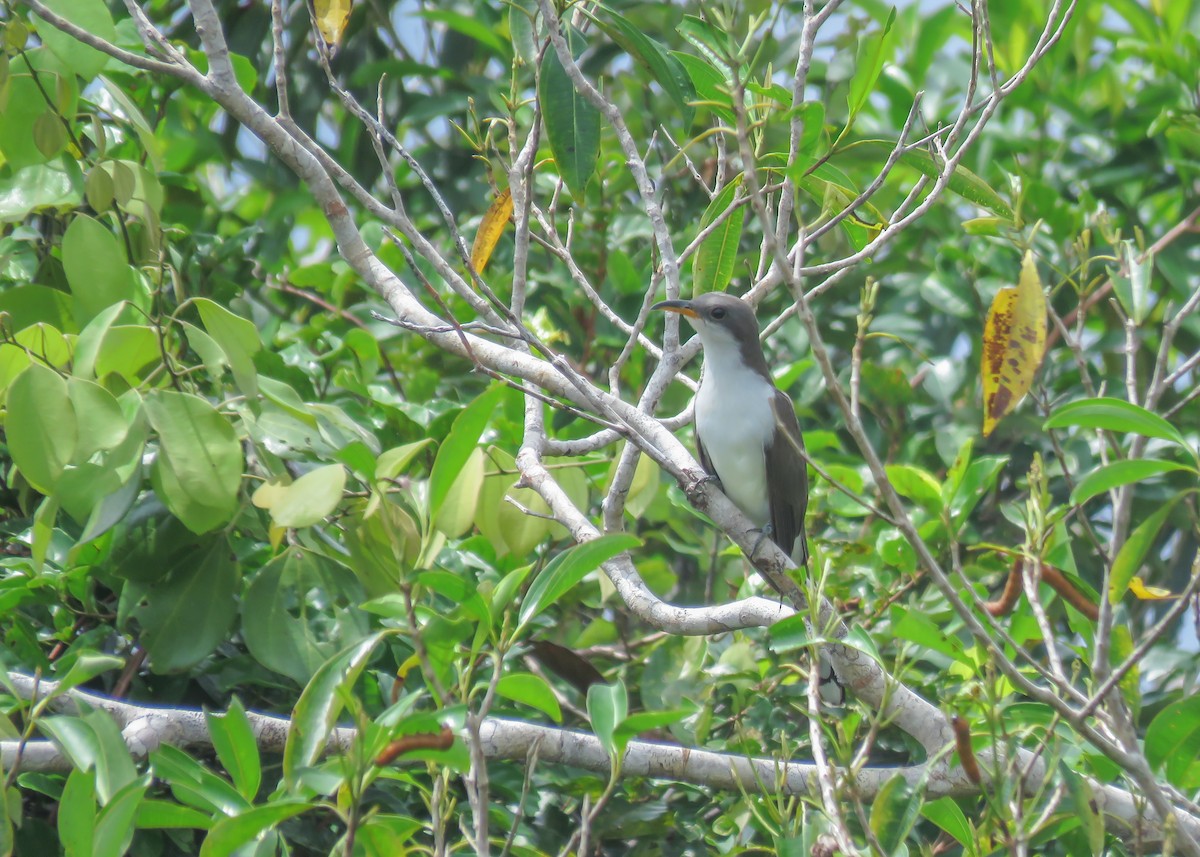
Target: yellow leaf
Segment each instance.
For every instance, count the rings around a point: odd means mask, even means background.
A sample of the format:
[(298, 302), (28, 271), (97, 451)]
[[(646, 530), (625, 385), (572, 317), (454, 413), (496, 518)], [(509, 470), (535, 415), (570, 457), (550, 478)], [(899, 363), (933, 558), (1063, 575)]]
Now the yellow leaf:
[(313, 0), (317, 26), (325, 42), (334, 47), (339, 44), (348, 23), (352, 7), (352, 0)]
[(993, 302), (986, 321), (983, 344), (982, 378), (984, 397), (984, 437), (988, 436), (1002, 418), (1013, 410), (1029, 389), (1043, 358), (1045, 349), (1047, 308), (1042, 286), (1032, 252), (1028, 250), (1024, 257), (1018, 286), (1000, 289)]
[(482, 273), (488, 262), (513, 213), (514, 208), (510, 190), (506, 189), (497, 197), (483, 217), (473, 243), (470, 256), (471, 264), (477, 272)]
[(1140, 600), (1172, 600), (1179, 597), (1170, 591), (1162, 588), (1145, 585), (1142, 579), (1134, 575), (1128, 589)]

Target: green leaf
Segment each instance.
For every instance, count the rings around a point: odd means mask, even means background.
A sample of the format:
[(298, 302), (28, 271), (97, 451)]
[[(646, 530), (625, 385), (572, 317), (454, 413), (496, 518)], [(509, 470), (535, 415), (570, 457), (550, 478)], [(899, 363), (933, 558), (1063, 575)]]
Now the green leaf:
[(7, 402), (8, 413), (4, 426), (12, 459), (30, 484), (42, 494), (53, 494), (55, 484), (74, 455), (77, 441), (76, 414), (68, 393), (67, 383), (58, 373), (39, 362), (33, 362), (14, 380), (9, 390)]
[(472, 449), (466, 462), (451, 485), (434, 521), (434, 526), (448, 538), (459, 538), (471, 528), (484, 480), (485, 466), (483, 450), (477, 446)]
[[(732, 213), (711, 233), (703, 240), (693, 256), (693, 296), (713, 291), (724, 291), (732, 280), (738, 253), (738, 249), (746, 215), (745, 206)], [(742, 181), (740, 174), (732, 180), (711, 200), (699, 222), (699, 230), (702, 231), (733, 206)]]
[(541, 677), (530, 673), (514, 672), (503, 675), (497, 683), (496, 692), (501, 697), (536, 709), (544, 713), (557, 723), (563, 722), (561, 708), (549, 684)]
[(96, 452), (111, 449), (119, 445), (127, 436), (130, 426), (117, 400), (110, 392), (100, 385), (86, 379), (71, 377), (68, 382), (68, 392), (77, 421), (77, 443), (73, 457), (73, 462), (80, 463), (86, 461)]
[(627, 710), (627, 696), (624, 684), (619, 681), (612, 684), (594, 684), (589, 687), (587, 697), (587, 709), (593, 731), (614, 764), (618, 763), (626, 742), (617, 742), (616, 737), (616, 730), (626, 718)]
[(241, 606), (243, 638), (250, 653), (266, 667), (288, 676), (301, 685), (305, 684), (328, 659), (363, 637), (369, 630), (367, 620), (357, 608), (365, 595), (352, 572), (333, 560), (299, 547), (291, 547), (261, 568), (245, 592)]
[(1074, 426), (1137, 434), (1171, 441), (1188, 450), (1194, 456), (1194, 452), (1177, 428), (1167, 420), (1137, 405), (1116, 398), (1095, 398), (1065, 403), (1054, 411), (1044, 423), (1044, 429)]
[(1133, 577), (1138, 571), (1175, 503), (1183, 495), (1177, 495), (1173, 499), (1161, 506), (1133, 530), (1113, 561), (1108, 594), (1110, 604), (1115, 605), (1120, 602), (1128, 588)]
[(1087, 839), (1089, 853), (1097, 855), (1102, 854), (1105, 837), (1104, 821), (1100, 814), (1091, 786), (1086, 778), (1062, 760), (1059, 764), (1059, 773), (1065, 784), (1069, 801), (1066, 805), (1074, 810), (1073, 814), (1078, 820), (1081, 828)]
[[(42, 41), (68, 69), (88, 81), (95, 77), (108, 62), (108, 56), (95, 48), (82, 43), (66, 33), (48, 24), (41, 24), (38, 28), (38, 34)], [(113, 19), (103, 0), (45, 0), (46, 7), (91, 34), (111, 43), (118, 41)]]
[[(551, 45), (544, 53), (539, 74), (538, 91), (547, 138), (563, 181), (577, 200), (582, 200), (585, 188), (595, 169), (600, 149), (601, 113), (577, 91)], [(569, 27), (566, 31), (573, 55), (578, 55), (584, 47), (582, 37)]]
[(141, 295), (124, 252), (112, 232), (96, 220), (82, 214), (77, 214), (63, 236), (62, 243), (63, 268), (69, 285), (77, 303), (77, 318), (82, 322), (88, 321), (110, 306), (125, 301), (137, 303)]
[(123, 668), (125, 664), (124, 659), (114, 656), (87, 652), (83, 652), (72, 662), (65, 675), (58, 679), (58, 684), (53, 693), (46, 695), (45, 699), (52, 699), (60, 696), (74, 688), (79, 686), (108, 671)]
[[(985, 208), (1009, 223), (1015, 221), (1015, 213), (1002, 197), (979, 176), (960, 164), (956, 166), (948, 181), (948, 189), (967, 200)], [(909, 149), (901, 155), (900, 162), (931, 178), (938, 178), (946, 166), (942, 159), (923, 149)], [(883, 140), (862, 140), (838, 148), (838, 156), (850, 153), (886, 161), (896, 143)]]
[(609, 6), (598, 4), (610, 16), (611, 20), (589, 15), (604, 32), (645, 68), (674, 102), (682, 117), (681, 125), (685, 131), (691, 127), (695, 111), (690, 105), (696, 95), (695, 89), (681, 63), (676, 59), (658, 42), (648, 36)]
[(889, 464), (885, 469), (889, 480), (900, 495), (917, 503), (932, 513), (939, 515), (943, 507), (942, 500), (942, 487), (931, 473), (917, 466), (902, 464)]
[(187, 806), (164, 800), (144, 799), (139, 806), (134, 822), (139, 829), (209, 829), (213, 823), (210, 815)]
[(855, 117), (865, 104), (872, 92), (882, 70), (883, 64), (891, 55), (894, 41), (888, 38), (896, 17), (896, 11), (894, 6), (890, 11), (887, 19), (881, 30), (868, 33), (860, 38), (856, 55), (855, 70), (850, 82), (847, 97), (849, 117), (848, 123), (853, 123)]
[(218, 344), (227, 359), (235, 380), (241, 392), (250, 397), (257, 395), (257, 373), (253, 357), (263, 346), (254, 322), (234, 314), (226, 308), (208, 299), (199, 298), (194, 301), (206, 330)]
[[(47, 47), (30, 49), (11, 60), (3, 87), (3, 119), (0, 123), (0, 151), (7, 162), (4, 166), (14, 171), (33, 165), (41, 165), (59, 152), (42, 152), (35, 141), (35, 127), (48, 110), (47, 93), (56, 101), (55, 107), (60, 116), (75, 117), (78, 107), (78, 88), (74, 76)], [(7, 21), (6, 36), (16, 31), (15, 17)], [(60, 141), (60, 149), (66, 145), (67, 140), (64, 136)], [(82, 176), (80, 172), (80, 191), (82, 191)]]
[(302, 769), (312, 765), (324, 747), (327, 736), (336, 723), (344, 705), (344, 701), (378, 645), (391, 632), (381, 631), (361, 640), (328, 660), (319, 668), (302, 693), (294, 709), (283, 756), (284, 777), (294, 787)]
[(964, 853), (969, 857), (973, 857), (978, 854), (975, 831), (963, 812), (953, 798), (942, 797), (934, 801), (924, 803), (921, 808), (921, 815), (951, 836), (965, 849)]
[(94, 770), (75, 768), (68, 777), (58, 807), (58, 831), (60, 843), (63, 847), (66, 857), (91, 857), (93, 853), (93, 843), (97, 811)]
[(1200, 787), (1200, 695), (1191, 695), (1169, 705), (1160, 711), (1154, 718), (1147, 729), (1145, 741), (1145, 751), (1147, 760), (1153, 769), (1163, 771), (1170, 782), (1181, 789), (1190, 792)]
[(213, 744), (222, 765), (229, 774), (236, 788), (248, 801), (253, 801), (261, 784), (261, 763), (253, 729), (239, 699), (235, 696), (224, 714), (206, 712), (205, 717)]
[(1081, 505), (1096, 496), (1117, 487), (1136, 482), (1169, 472), (1182, 471), (1196, 472), (1194, 468), (1174, 462), (1151, 459), (1131, 459), (1112, 462), (1093, 470), (1077, 483), (1071, 497), (1072, 504)]
[(562, 552), (551, 561), (532, 583), (523, 601), (520, 613), (520, 625), (525, 625), (544, 610), (553, 604), (589, 573), (608, 560), (641, 544), (641, 540), (630, 534), (607, 534), (590, 541), (578, 544)]
[(436, 518), (454, 482), (472, 454), (497, 404), (503, 388), (496, 384), (467, 406), (455, 419), (448, 435), (441, 445), (430, 475), (429, 486), (429, 505), (431, 518)]
[(289, 485), (281, 486), (268, 507), (273, 521), (278, 527), (303, 528), (319, 523), (334, 511), (342, 499), (346, 478), (345, 468), (340, 464), (330, 464), (310, 471)]
[(151, 425), (159, 434), (160, 449), (153, 466), (151, 475), (155, 490), (168, 508), (194, 532), (203, 533), (227, 523), (236, 511), (243, 464), (241, 447), (231, 423), (205, 400), (187, 393), (157, 390), (146, 396), (143, 406)]
[(225, 780), (202, 765), (182, 750), (169, 745), (162, 745), (151, 753), (151, 769), (155, 777), (166, 782), (175, 798), (182, 803), (213, 815), (233, 815), (250, 808), (251, 804)]
[(226, 638), (236, 613), (235, 595), (241, 581), (241, 571), (234, 552), (224, 537), (211, 539), (203, 550), (193, 552), (143, 594), (132, 614), (142, 626), (140, 642), (148, 653), (155, 671), (162, 673), (186, 669), (210, 654)]
[(105, 804), (98, 817), (95, 830), (94, 857), (122, 857), (129, 848), (134, 834), (136, 813), (143, 797), (153, 780), (148, 775), (139, 778), (127, 784)]
[(970, 660), (960, 639), (946, 633), (926, 614), (915, 609), (909, 609), (900, 605), (893, 605), (890, 612), (895, 636), (940, 653), (961, 663), (968, 664)]
[(411, 461), (426, 447), (433, 441), (429, 437), (384, 451), (377, 457), (374, 476), (375, 480), (391, 480), (404, 473)]
[[(67, 171), (55, 164), (36, 164), (0, 174), (0, 223), (23, 221), (33, 212), (48, 208), (74, 208), (82, 203), (83, 182), (78, 170)], [(55, 295), (69, 300), (68, 296), (54, 290)]]
[(280, 823), (317, 807), (317, 805), (304, 801), (281, 800), (247, 810), (233, 817), (221, 819), (211, 828), (200, 849), (200, 857), (228, 857), (250, 842), (257, 839)]
[(1123, 309), (1136, 325), (1140, 325), (1146, 318), (1151, 307), (1150, 296), (1150, 280), (1153, 272), (1154, 254), (1148, 251), (1140, 260), (1138, 250), (1133, 240), (1125, 240), (1119, 243), (1118, 254), (1121, 261), (1121, 268), (1106, 267), (1115, 293)]
[(887, 781), (880, 790), (872, 803), (870, 815), (870, 828), (880, 843), (884, 854), (893, 854), (908, 835), (918, 818), (922, 801), (920, 792), (913, 789), (902, 775), (898, 774)]

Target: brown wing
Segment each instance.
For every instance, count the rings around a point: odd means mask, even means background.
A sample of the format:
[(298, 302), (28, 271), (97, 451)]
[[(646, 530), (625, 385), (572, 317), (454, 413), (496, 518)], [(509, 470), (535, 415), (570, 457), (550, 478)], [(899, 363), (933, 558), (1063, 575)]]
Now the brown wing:
[(773, 540), (799, 564), (807, 564), (809, 554), (804, 526), (809, 491), (806, 462), (803, 456), (804, 444), (799, 424), (791, 400), (782, 391), (776, 390), (772, 404), (776, 423), (776, 430), (773, 441), (765, 450), (770, 512)]
[(694, 434), (696, 445), (698, 459), (705, 471), (712, 476), (717, 476), (715, 469), (706, 451), (698, 429), (694, 429)]

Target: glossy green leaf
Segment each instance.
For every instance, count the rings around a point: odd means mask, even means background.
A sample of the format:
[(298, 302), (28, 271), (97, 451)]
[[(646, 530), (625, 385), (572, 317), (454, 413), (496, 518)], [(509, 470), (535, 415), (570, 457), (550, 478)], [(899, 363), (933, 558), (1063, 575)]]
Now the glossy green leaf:
[(132, 614), (141, 625), (140, 643), (147, 651), (155, 671), (160, 673), (186, 669), (208, 655), (226, 638), (236, 614), (235, 596), (241, 581), (241, 570), (233, 551), (224, 538), (214, 538), (201, 550), (193, 552), (172, 568), (166, 576), (142, 596)]
[(97, 676), (109, 671), (124, 668), (125, 660), (116, 656), (85, 652), (73, 660), (65, 675), (56, 678), (58, 683), (53, 692), (46, 695), (46, 699), (52, 699), (66, 693), (72, 689), (88, 682)]
[(1096, 496), (1105, 493), (1114, 488), (1151, 478), (1161, 474), (1183, 470), (1195, 473), (1195, 469), (1175, 462), (1150, 459), (1130, 459), (1112, 462), (1093, 470), (1077, 483), (1071, 497), (1071, 503), (1081, 505)]
[[(59, 117), (74, 117), (78, 108), (79, 91), (74, 76), (46, 46), (26, 50), (8, 62), (7, 78), (4, 84), (3, 119), (0, 123), (0, 152), (7, 162), (5, 166), (14, 171), (33, 165), (42, 165), (60, 152), (40, 150), (35, 139), (35, 125), (48, 113), (47, 92), (56, 98), (54, 108)], [(6, 34), (16, 31), (11, 17), (6, 28)], [(65, 135), (59, 139), (59, 150), (65, 147), (68, 139)]]
[(879, 791), (871, 805), (870, 818), (870, 828), (881, 845), (884, 854), (892, 854), (904, 841), (919, 817), (922, 801), (920, 793), (912, 788), (901, 774), (897, 774), (888, 780)]
[(905, 639), (925, 648), (933, 650), (962, 663), (970, 663), (962, 641), (956, 637), (945, 633), (929, 616), (915, 609), (910, 609), (894, 604), (890, 611), (895, 634), (898, 638)]
[(77, 441), (77, 422), (74, 407), (69, 397), (67, 383), (58, 373), (39, 362), (33, 362), (15, 378), (8, 392), (7, 415), (4, 426), (12, 459), (30, 484), (44, 495), (53, 493), (56, 483), (75, 453)]
[(73, 207), (81, 204), (84, 187), (81, 176), (63, 169), (55, 164), (34, 164), (0, 175), (0, 223), (22, 221), (32, 213), (46, 208)]
[(616, 10), (608, 6), (601, 5), (607, 16), (591, 16), (601, 29), (649, 72), (672, 100), (681, 116), (681, 124), (684, 130), (690, 129), (695, 110), (690, 105), (697, 94), (684, 68), (660, 43), (646, 35), (641, 29), (631, 23)]
[[(92, 47), (84, 44), (64, 32), (47, 24), (38, 28), (38, 34), (43, 42), (67, 68), (86, 80), (94, 78), (108, 62), (107, 55)], [(112, 17), (103, 0), (44, 0), (46, 7), (89, 33), (110, 43), (117, 43), (117, 34)]]
[(259, 570), (243, 596), (241, 607), (243, 636), (250, 653), (264, 666), (288, 676), (301, 685), (305, 684), (328, 659), (363, 637), (369, 630), (366, 618), (356, 609), (365, 596), (352, 572), (331, 559), (298, 547), (291, 547), (273, 559)]
[(60, 843), (67, 857), (92, 857), (97, 810), (94, 770), (75, 768), (68, 777), (58, 807), (58, 831)]
[(78, 437), (73, 459), (76, 463), (88, 460), (94, 453), (118, 446), (127, 436), (130, 426), (116, 398), (107, 390), (95, 382), (73, 377), (68, 380), (68, 393), (76, 419)]
[(1167, 420), (1137, 405), (1116, 398), (1093, 398), (1066, 403), (1055, 410), (1044, 423), (1044, 429), (1074, 426), (1137, 434), (1171, 441), (1190, 451), (1190, 447), (1178, 429)]
[(388, 632), (378, 632), (354, 644), (328, 660), (319, 668), (303, 691), (294, 709), (283, 756), (284, 776), (289, 783), (295, 784), (301, 770), (313, 764), (323, 749), (327, 736), (336, 723), (344, 705), (345, 694), (349, 693), (380, 642), (387, 636)]
[(1117, 254), (1120, 260), (1120, 268), (1109, 266), (1107, 270), (1113, 286), (1113, 291), (1126, 314), (1135, 324), (1140, 325), (1144, 322), (1152, 306), (1150, 281), (1153, 273), (1154, 255), (1151, 251), (1141, 254), (1133, 241), (1125, 240), (1120, 243)]
[(329, 464), (310, 471), (288, 485), (282, 487), (268, 507), (273, 521), (277, 526), (295, 528), (307, 527), (319, 523), (333, 513), (343, 498), (346, 478), (345, 468), (339, 464)]
[(953, 798), (942, 797), (936, 800), (924, 803), (920, 809), (920, 814), (952, 837), (965, 849), (963, 853), (969, 857), (975, 857), (978, 853), (975, 831), (963, 812)]
[(497, 694), (506, 699), (529, 706), (547, 715), (556, 723), (562, 723), (561, 708), (549, 684), (541, 677), (530, 673), (520, 672), (510, 672), (502, 676), (496, 686)]
[[(739, 245), (747, 211), (744, 206), (730, 213), (715, 230), (703, 240), (693, 256), (693, 295), (714, 291), (724, 291), (732, 279), (737, 259)], [(698, 228), (703, 231), (734, 205), (743, 177), (739, 175), (729, 182), (710, 202), (700, 220)]]
[(254, 732), (240, 700), (235, 696), (224, 714), (205, 712), (206, 721), (218, 758), (240, 793), (249, 800), (253, 801), (261, 784), (261, 764)]
[(587, 710), (593, 731), (611, 760), (617, 761), (623, 752), (625, 742), (617, 742), (616, 730), (625, 719), (627, 712), (627, 696), (624, 684), (619, 681), (611, 684), (594, 684), (588, 689), (587, 700)]
[[(1016, 215), (1006, 201), (979, 176), (959, 163), (950, 176), (947, 186), (954, 193), (969, 201), (985, 208), (1005, 221), (1011, 223)], [(943, 161), (924, 149), (908, 149), (901, 155), (900, 162), (931, 178), (938, 178), (946, 166)], [(894, 142), (879, 140), (862, 140), (840, 147), (838, 151), (839, 156), (852, 153), (857, 156), (877, 159), (881, 164), (889, 156), (895, 146)]]
[(181, 803), (213, 815), (233, 815), (248, 809), (252, 806), (230, 783), (207, 768), (182, 750), (170, 745), (162, 745), (151, 753), (151, 770), (156, 778), (165, 782), (170, 788), (173, 796)]
[(143, 406), (151, 424), (159, 436), (160, 449), (151, 472), (154, 488), (168, 508), (194, 532), (205, 532), (227, 523), (236, 510), (243, 464), (241, 447), (231, 423), (205, 400), (190, 394), (161, 390), (147, 395)]
[(888, 60), (893, 50), (893, 40), (888, 38), (897, 15), (894, 6), (890, 11), (885, 23), (879, 31), (872, 31), (860, 37), (856, 57), (854, 73), (851, 78), (847, 95), (848, 110), (851, 123), (867, 101), (873, 91), (883, 67), (884, 62)]
[(1190, 792), (1200, 787), (1200, 695), (1191, 695), (1172, 703), (1164, 708), (1154, 717), (1146, 731), (1145, 750), (1147, 760), (1153, 769), (1163, 771), (1170, 782), (1180, 788)]
[(229, 857), (246, 845), (284, 821), (316, 808), (316, 804), (303, 801), (280, 800), (250, 809), (235, 816), (222, 819), (212, 826), (200, 849), (200, 857)]
[(436, 518), (454, 482), (472, 454), (502, 394), (502, 387), (493, 386), (468, 405), (455, 419), (448, 435), (439, 448), (431, 473), (429, 483), (429, 505), (431, 518)]
[(86, 215), (78, 214), (72, 221), (62, 239), (63, 268), (78, 308), (77, 316), (85, 323), (110, 306), (125, 301), (138, 303), (141, 295), (125, 254), (116, 237), (107, 227)]
[(208, 830), (212, 824), (212, 817), (207, 813), (201, 812), (193, 808), (165, 800), (144, 799), (140, 804), (135, 819), (135, 824), (140, 829), (193, 829)]
[(641, 544), (641, 540), (630, 534), (607, 534), (592, 540), (575, 545), (559, 554), (547, 565), (533, 582), (525, 596), (520, 613), (520, 624), (524, 625), (554, 603), (592, 571), (610, 559)]
[(122, 857), (127, 851), (131, 843), (135, 829), (135, 820), (138, 807), (145, 793), (151, 785), (151, 777), (143, 776), (128, 783), (107, 802), (97, 817), (93, 852), (94, 857)]
[(902, 464), (891, 464), (886, 466), (886, 472), (889, 480), (900, 495), (915, 502), (935, 514), (940, 513), (942, 506), (942, 487), (934, 476), (926, 470), (912, 465)]
[(1115, 606), (1125, 594), (1133, 578), (1137, 573), (1179, 496), (1159, 507), (1156, 511), (1147, 517), (1132, 531), (1114, 559), (1110, 578), (1108, 595), (1110, 603)]
[[(561, 177), (575, 198), (582, 200), (586, 185), (595, 170), (600, 151), (601, 113), (577, 91), (552, 45), (543, 54), (538, 83), (538, 93), (547, 138)], [(583, 38), (568, 27), (569, 41), (573, 54), (578, 55), (583, 47)]]
[(254, 355), (263, 348), (257, 329), (251, 321), (236, 315), (226, 308), (208, 299), (196, 299), (195, 302), (205, 329), (219, 345), (228, 361), (239, 389), (247, 396), (257, 396), (257, 373), (254, 362)]
[(476, 510), (484, 480), (485, 466), (483, 450), (476, 446), (472, 449), (466, 462), (451, 485), (434, 520), (434, 526), (448, 538), (459, 538), (470, 529), (475, 516)]

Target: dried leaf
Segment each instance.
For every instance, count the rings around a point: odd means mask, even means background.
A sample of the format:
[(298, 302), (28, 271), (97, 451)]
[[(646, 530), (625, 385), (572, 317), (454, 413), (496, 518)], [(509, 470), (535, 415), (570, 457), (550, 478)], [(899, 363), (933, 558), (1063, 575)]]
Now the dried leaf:
[(1179, 597), (1169, 590), (1158, 587), (1151, 586), (1147, 586), (1139, 576), (1135, 576), (1131, 579), (1128, 590), (1139, 600), (1172, 600)]
[(492, 204), (483, 217), (472, 245), (470, 258), (472, 266), (478, 273), (482, 273), (488, 262), (513, 213), (514, 208), (510, 190), (506, 188)]
[(1032, 252), (1028, 250), (1023, 261), (1018, 286), (1000, 290), (990, 308), (984, 331), (982, 377), (985, 409), (983, 432), (985, 437), (991, 433), (1000, 419), (1012, 411), (1029, 389), (1044, 356), (1046, 336), (1046, 301)]
[(339, 44), (349, 21), (352, 7), (352, 0), (313, 0), (317, 26), (323, 38), (328, 45), (335, 46)]

